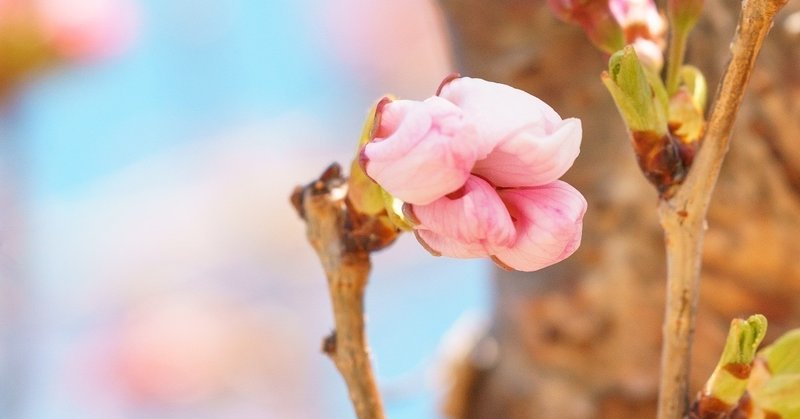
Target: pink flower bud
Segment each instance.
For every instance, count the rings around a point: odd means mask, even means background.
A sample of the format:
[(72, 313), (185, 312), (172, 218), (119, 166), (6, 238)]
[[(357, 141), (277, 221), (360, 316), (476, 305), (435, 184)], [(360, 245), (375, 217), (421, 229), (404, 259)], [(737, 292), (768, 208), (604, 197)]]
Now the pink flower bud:
[(393, 196), (408, 203), (414, 220), (413, 227), (418, 239), (432, 254), (463, 258), (489, 257), (505, 267), (527, 271), (537, 270), (566, 258), (578, 248), (586, 202), (579, 192), (567, 184), (557, 180), (572, 165), (578, 154), (581, 140), (581, 122), (573, 118), (564, 120), (548, 105), (532, 95), (509, 86), (471, 78), (448, 78), (440, 89), (439, 94), (422, 102), (412, 101), (381, 102), (377, 109), (373, 137), (362, 149), (362, 164), (367, 174)]
[(671, 25), (680, 27), (680, 30), (688, 31), (694, 26), (702, 13), (704, 0), (667, 0), (667, 8)]
[(620, 25), (626, 32), (626, 37), (630, 43), (637, 37), (653, 39), (663, 36), (666, 30), (666, 24), (664, 19), (660, 14), (653, 0), (609, 0), (609, 8), (612, 14)]
[(548, 4), (556, 16), (563, 21), (581, 26), (591, 41), (602, 50), (611, 53), (621, 49), (624, 45), (622, 29), (617, 21), (612, 17), (608, 7), (608, 0), (548, 0)]

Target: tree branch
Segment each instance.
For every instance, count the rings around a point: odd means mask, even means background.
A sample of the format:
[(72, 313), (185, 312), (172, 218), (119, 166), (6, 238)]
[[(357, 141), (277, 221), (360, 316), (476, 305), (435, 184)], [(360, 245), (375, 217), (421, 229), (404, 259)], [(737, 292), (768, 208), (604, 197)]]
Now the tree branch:
[(296, 209), (307, 225), (307, 238), (318, 255), (326, 274), (335, 322), (335, 331), (323, 341), (323, 350), (332, 360), (345, 381), (358, 419), (384, 419), (382, 403), (371, 366), (364, 325), (364, 308), (363, 299), (371, 265), (368, 253), (389, 245), (397, 235), (396, 231), (375, 218), (356, 213), (347, 203), (347, 180), (342, 176), (339, 164), (333, 164), (321, 175), (320, 179), (304, 187), (296, 187), (291, 199)]
[(661, 376), (658, 412), (659, 419), (672, 419), (683, 418), (687, 412), (690, 358), (699, 291), (699, 280), (706, 216), (711, 197), (718, 178), (722, 163), (729, 147), (731, 131), (744, 95), (744, 91), (764, 39), (772, 24), (775, 14), (786, 4), (787, 0), (744, 0), (736, 35), (731, 46), (732, 58), (720, 83), (704, 140), (686, 180), (670, 199), (662, 199), (659, 209), (660, 220), (665, 232), (668, 274), (666, 311), (663, 333)]

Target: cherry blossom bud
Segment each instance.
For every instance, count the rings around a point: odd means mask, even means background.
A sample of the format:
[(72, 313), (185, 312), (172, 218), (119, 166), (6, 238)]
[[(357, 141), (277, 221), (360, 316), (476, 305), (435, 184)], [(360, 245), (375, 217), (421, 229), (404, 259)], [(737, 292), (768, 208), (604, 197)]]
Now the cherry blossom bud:
[(399, 217), (405, 226), (412, 229), (420, 243), (433, 254), (462, 258), (489, 257), (502, 267), (527, 271), (537, 270), (562, 260), (574, 252), (579, 244), (586, 201), (574, 188), (558, 180), (573, 163), (578, 154), (581, 140), (581, 122), (575, 118), (562, 119), (550, 106), (526, 92), (501, 84), (478, 79), (449, 77), (441, 86), (437, 95), (424, 101), (380, 101), (376, 111), (371, 135), (361, 154), (366, 174), (389, 194), (385, 206), (389, 215)]
[(701, 15), (704, 2), (704, 0), (667, 0), (667, 10), (671, 25), (677, 30), (685, 31), (687, 32), (692, 29)]
[(610, 0), (608, 4), (611, 12), (624, 31), (628, 32), (632, 32), (633, 37), (654, 38), (663, 35), (666, 30), (666, 24), (663, 17), (659, 13), (654, 0)]
[(622, 28), (609, 11), (607, 0), (547, 0), (550, 8), (558, 18), (568, 23), (576, 24), (582, 27), (591, 41), (600, 49), (610, 54), (620, 49), (625, 45)]
[(653, 0), (610, 0), (608, 4), (611, 13), (622, 28), (624, 33), (625, 42), (634, 46), (641, 62), (648, 68), (658, 72), (664, 63), (663, 50), (665, 46), (666, 24), (665, 20), (658, 10)]
[(602, 79), (612, 96), (628, 128), (638, 163), (643, 173), (654, 186), (663, 194), (669, 194), (673, 186), (681, 182), (686, 175), (686, 168), (679, 147), (679, 142), (669, 133), (667, 124), (668, 104), (666, 91), (660, 78), (652, 72), (644, 70), (632, 46), (627, 46), (624, 50), (613, 55), (609, 61), (609, 71), (602, 74)]

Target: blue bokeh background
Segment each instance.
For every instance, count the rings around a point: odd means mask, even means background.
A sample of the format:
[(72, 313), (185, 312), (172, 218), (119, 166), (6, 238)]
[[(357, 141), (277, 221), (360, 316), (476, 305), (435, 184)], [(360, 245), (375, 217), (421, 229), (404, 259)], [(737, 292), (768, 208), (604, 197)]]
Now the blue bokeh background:
[[(331, 5), (323, 0), (273, 1), (151, 0), (139, 2), (139, 29), (134, 43), (121, 55), (102, 61), (65, 65), (26, 84), (0, 118), (6, 153), (13, 155), (15, 202), (21, 252), (13, 259), (19, 312), (6, 326), (6, 374), (1, 418), (353, 418), (342, 383), (331, 364), (318, 351), (318, 341), (332, 327), (322, 271), (303, 239), (303, 227), (287, 203), (292, 186), (311, 180), (332, 160), (348, 161), (367, 106), (386, 91), (412, 95), (432, 91), (448, 69), (447, 58), (427, 66), (412, 44), (402, 51), (372, 47), (361, 54), (385, 51), (356, 64), (341, 61), (342, 45), (358, 50), (359, 44), (348, 39), (331, 48), (333, 27), (362, 24), (363, 15), (320, 25)], [(454, 261), (429, 257), (413, 240), (403, 236), (396, 246), (377, 255), (367, 303), (369, 335), (390, 418), (436, 418), (443, 335), (466, 313), (484, 313), (488, 305), (488, 265), (481, 261)], [(184, 318), (186, 330), (205, 331), (201, 309), (208, 300), (221, 307), (222, 318), (262, 322), (256, 333), (262, 351), (253, 361), (270, 363), (218, 374), (237, 383), (211, 383), (190, 397), (155, 396), (125, 381), (147, 380), (147, 370), (120, 368), (114, 355), (127, 345), (163, 344), (135, 338), (154, 323), (136, 323), (151, 307), (188, 306), (199, 315)], [(401, 20), (433, 10), (425, 1), (408, 2), (407, 13), (385, 22), (385, 36), (403, 46), (403, 29), (438, 22), (435, 17), (412, 25)], [(424, 67), (407, 82), (401, 67), (384, 74), (365, 74), (373, 63), (398, 56), (410, 69)], [(189, 335), (176, 352), (189, 354), (204, 335)], [(445, 44), (440, 27), (431, 27), (422, 42)], [(391, 1), (352, 2), (348, 6), (399, 7)]]

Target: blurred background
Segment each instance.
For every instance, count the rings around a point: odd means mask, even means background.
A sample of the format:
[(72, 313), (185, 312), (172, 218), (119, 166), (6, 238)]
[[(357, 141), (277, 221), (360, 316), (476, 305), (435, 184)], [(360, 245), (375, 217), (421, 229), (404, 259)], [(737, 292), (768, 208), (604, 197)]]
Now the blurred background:
[[(313, 180), (331, 161), (350, 162), (367, 108), (385, 92), (418, 99), (429, 96), (451, 68), (440, 16), (429, 1), (311, 0), (0, 0), (0, 418), (353, 418), (342, 380), (318, 348), (333, 324), (322, 271), (287, 198), (295, 185)], [(432, 258), (407, 236), (376, 257), (367, 299), (369, 338), (390, 418), (434, 418), (443, 365), (479, 328), (488, 306), (487, 265), (480, 261), (457, 261)]]

